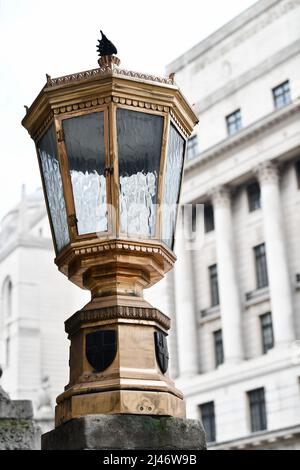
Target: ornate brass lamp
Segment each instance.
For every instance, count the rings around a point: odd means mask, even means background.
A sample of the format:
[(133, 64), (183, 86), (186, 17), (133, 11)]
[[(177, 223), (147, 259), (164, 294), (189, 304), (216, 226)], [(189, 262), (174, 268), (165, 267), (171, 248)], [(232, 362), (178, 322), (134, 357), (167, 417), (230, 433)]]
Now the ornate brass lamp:
[(29, 109), (22, 123), (35, 142), (56, 255), (55, 261), (60, 271), (78, 286), (91, 291), (91, 301), (66, 321), (65, 327), (70, 339), (70, 380), (64, 391), (57, 399), (56, 426), (73, 418), (91, 414), (140, 414), (185, 417), (185, 406), (181, 392), (175, 388), (168, 375), (167, 332), (170, 326), (170, 319), (143, 299), (143, 290), (155, 284), (171, 269), (176, 259), (172, 250), (176, 217), (174, 206), (178, 203), (184, 160), (186, 141), (198, 119), (171, 78), (163, 78), (127, 71), (120, 68), (114, 49), (100, 48), (99, 68), (58, 78), (47, 77), (47, 82)]

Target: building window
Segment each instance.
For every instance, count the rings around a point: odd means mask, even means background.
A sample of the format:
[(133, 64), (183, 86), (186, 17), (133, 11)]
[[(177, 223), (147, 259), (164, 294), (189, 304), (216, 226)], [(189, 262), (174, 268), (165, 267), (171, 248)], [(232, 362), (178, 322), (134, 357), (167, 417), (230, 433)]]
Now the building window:
[(242, 128), (241, 111), (239, 108), (238, 110), (227, 116), (226, 117), (227, 131), (229, 136), (233, 135), (237, 132)]
[(256, 182), (252, 182), (254, 183), (249, 184), (247, 188), (248, 200), (249, 211), (251, 212), (257, 210), (261, 208), (261, 196), (260, 187), (258, 183)]
[(223, 343), (222, 334), (222, 330), (218, 330), (213, 333), (214, 337), (214, 341), (215, 359), (215, 363), (216, 367), (217, 367), (224, 362)]
[(252, 432), (256, 432), (266, 430), (267, 428), (266, 408), (265, 403), (265, 395), (264, 388), (260, 388), (248, 392), (248, 396), (250, 412), (251, 430)]
[(219, 297), (218, 280), (217, 265), (215, 264), (209, 267), (210, 286), (211, 298), (211, 307), (219, 305)]
[(268, 276), (267, 269), (266, 256), (265, 245), (264, 243), (254, 247), (255, 260), (256, 268), (256, 273), (257, 289), (259, 289), (268, 286)]
[(198, 155), (198, 139), (197, 135), (194, 135), (188, 139), (187, 144), (187, 159), (190, 160), (194, 158)]
[(297, 179), (298, 189), (300, 189), (300, 158), (297, 162), (296, 160), (295, 167)]
[(271, 349), (274, 347), (274, 339), (273, 332), (272, 317), (270, 312), (267, 313), (260, 316), (261, 328), (262, 337), (263, 353), (265, 354)]
[(192, 222), (192, 232), (196, 232), (197, 226), (197, 204), (192, 204), (192, 212), (191, 216)]
[(208, 402), (201, 405), (200, 406), (200, 411), (202, 423), (206, 433), (206, 437), (208, 442), (215, 442), (216, 440), (216, 434), (215, 417), (214, 402)]
[(204, 207), (204, 225), (205, 233), (207, 233), (214, 230), (214, 215), (213, 206), (210, 204), (205, 204)]
[(4, 316), (5, 318), (9, 318), (11, 316), (12, 312), (12, 290), (13, 288), (11, 278), (7, 277), (4, 282), (2, 288), (3, 308)]
[(8, 335), (5, 340), (5, 361), (6, 367), (9, 367), (10, 365), (10, 338)]
[(288, 80), (285, 82), (276, 87), (272, 89), (275, 108), (280, 108), (290, 103), (291, 103), (290, 85)]

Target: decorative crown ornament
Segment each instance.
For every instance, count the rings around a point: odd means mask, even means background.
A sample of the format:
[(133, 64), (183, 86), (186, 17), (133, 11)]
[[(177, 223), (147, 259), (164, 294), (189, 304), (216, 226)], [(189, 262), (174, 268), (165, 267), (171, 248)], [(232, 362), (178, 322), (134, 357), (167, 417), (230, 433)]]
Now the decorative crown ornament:
[(98, 40), (97, 51), (100, 58), (99, 58), (98, 62), (100, 66), (105, 66), (112, 67), (114, 64), (118, 66), (120, 64), (120, 60), (115, 56), (117, 53), (117, 49), (114, 45), (105, 35), (102, 30), (100, 30), (101, 36), (101, 40)]

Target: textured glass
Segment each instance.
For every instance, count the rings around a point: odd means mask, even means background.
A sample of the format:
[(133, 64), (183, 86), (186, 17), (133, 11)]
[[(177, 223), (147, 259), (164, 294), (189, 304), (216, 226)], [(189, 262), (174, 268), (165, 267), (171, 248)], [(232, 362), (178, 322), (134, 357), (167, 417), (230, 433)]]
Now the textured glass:
[(63, 121), (63, 127), (65, 139), (65, 143), (68, 156), (77, 221), (78, 235), (83, 234), (106, 231), (107, 227), (106, 181), (104, 174), (105, 166), (104, 121), (104, 113), (100, 112), (72, 118)]
[(156, 223), (156, 209), (158, 178), (160, 162), (162, 140), (163, 124), (163, 117), (139, 112), (122, 109), (117, 109), (117, 116), (118, 147), (119, 165), (120, 191), (120, 217), (121, 231), (129, 235), (154, 236)]
[(167, 153), (167, 157), (165, 173), (164, 186), (163, 203), (162, 212), (163, 216), (162, 233), (162, 240), (171, 248), (173, 247), (173, 243), (177, 212), (177, 207), (179, 196), (180, 187), (182, 175), (183, 163), (185, 148), (185, 141), (173, 125), (171, 124), (170, 129)]
[(38, 149), (43, 175), (51, 218), (54, 232), (57, 249), (59, 251), (70, 242), (69, 234), (68, 230), (67, 217), (61, 177), (57, 153), (56, 140), (54, 125), (52, 125), (45, 134), (38, 145)]

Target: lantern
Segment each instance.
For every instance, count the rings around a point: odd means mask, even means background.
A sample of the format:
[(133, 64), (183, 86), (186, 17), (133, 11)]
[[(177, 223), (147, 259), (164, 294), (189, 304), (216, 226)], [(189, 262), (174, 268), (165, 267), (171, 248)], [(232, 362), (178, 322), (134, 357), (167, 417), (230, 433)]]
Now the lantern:
[(143, 299), (143, 290), (159, 281), (172, 267), (176, 259), (172, 249), (187, 137), (191, 134), (197, 118), (173, 80), (124, 70), (119, 67), (120, 60), (108, 50), (100, 56), (98, 68), (58, 78), (47, 77), (47, 82), (31, 106), (22, 122), (35, 142), (56, 255), (55, 261), (60, 271), (78, 286), (91, 291), (91, 302), (66, 321), (66, 330), (71, 341), (70, 356), (70, 380), (63, 393), (57, 398), (56, 426), (74, 417), (94, 413), (123, 413), (184, 416), (185, 410), (182, 394), (174, 386), (167, 373), (168, 364), (167, 333), (170, 326), (170, 319)]

